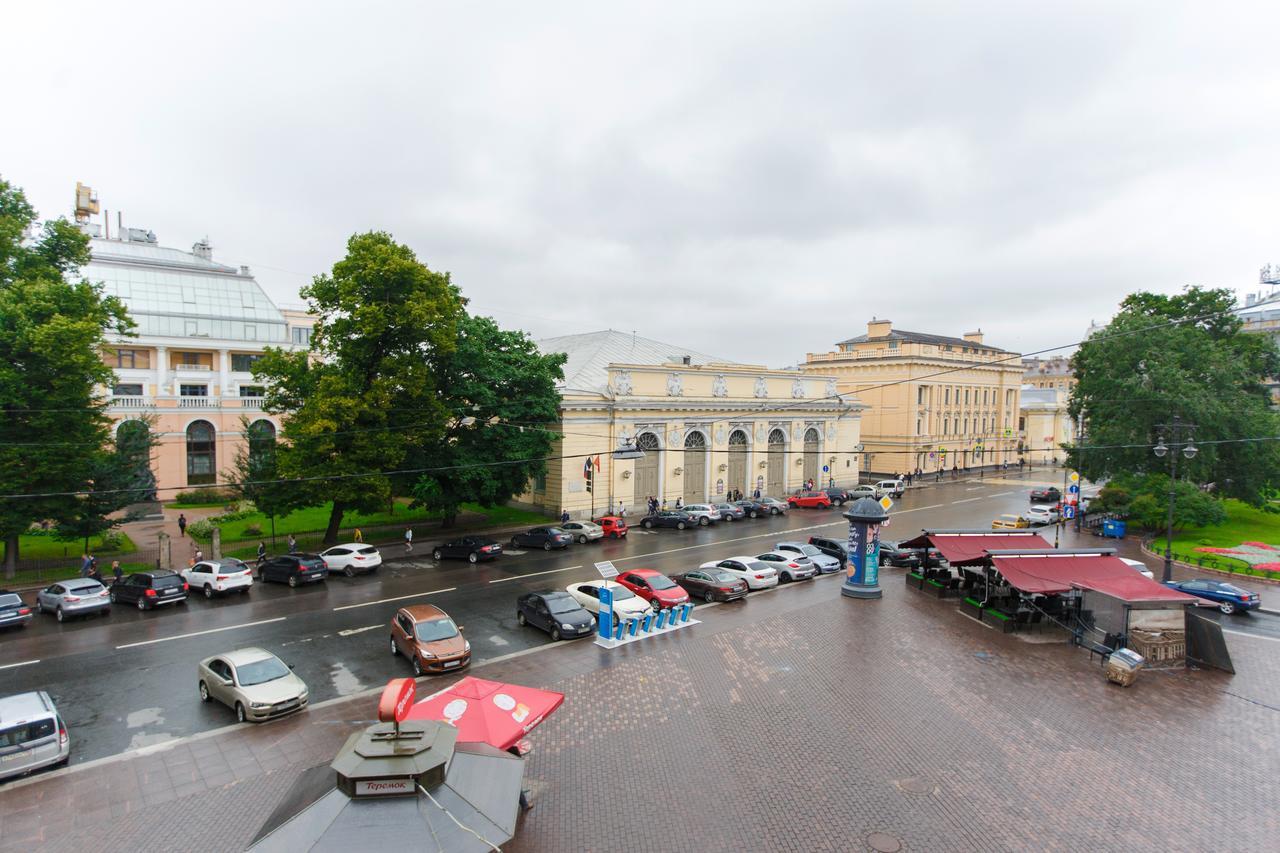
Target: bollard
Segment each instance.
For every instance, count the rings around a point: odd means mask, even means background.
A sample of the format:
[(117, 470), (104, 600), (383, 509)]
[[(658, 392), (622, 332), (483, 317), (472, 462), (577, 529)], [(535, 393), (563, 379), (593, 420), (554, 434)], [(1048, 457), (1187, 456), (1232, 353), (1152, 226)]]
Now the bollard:
[(639, 624), (639, 620), (633, 617), (628, 620), (628, 635), (632, 637), (636, 637)]
[(681, 606), (681, 622), (688, 622), (691, 617), (691, 614), (693, 607), (691, 603), (687, 603)]
[(615, 617), (615, 628), (614, 639), (621, 640), (625, 634), (626, 626), (626, 621), (619, 617)]
[(646, 613), (643, 618), (643, 627), (642, 629), (644, 633), (648, 633), (651, 629), (653, 618), (652, 613)]
[(656, 616), (656, 622), (655, 629), (661, 629), (665, 627), (668, 611), (664, 610), (658, 610)]
[(597, 632), (600, 637), (608, 639), (612, 637), (613, 631), (613, 626), (610, 620), (611, 616), (607, 613), (600, 613), (597, 622)]

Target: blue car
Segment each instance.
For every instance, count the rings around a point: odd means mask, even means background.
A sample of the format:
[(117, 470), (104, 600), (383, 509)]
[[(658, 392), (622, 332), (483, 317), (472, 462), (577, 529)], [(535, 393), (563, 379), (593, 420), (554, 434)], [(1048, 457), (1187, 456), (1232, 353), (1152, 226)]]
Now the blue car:
[(1256, 609), (1260, 606), (1259, 595), (1239, 588), (1229, 583), (1209, 580), (1197, 579), (1177, 582), (1168, 582), (1164, 585), (1216, 603), (1219, 610), (1225, 614)]

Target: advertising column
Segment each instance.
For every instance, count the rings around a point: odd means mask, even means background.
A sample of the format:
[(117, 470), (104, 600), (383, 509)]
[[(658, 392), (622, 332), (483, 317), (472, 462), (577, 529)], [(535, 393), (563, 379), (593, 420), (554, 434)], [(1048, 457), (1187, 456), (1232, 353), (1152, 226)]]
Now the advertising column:
[(883, 596), (878, 581), (879, 557), (879, 530), (889, 517), (881, 503), (870, 497), (864, 497), (854, 502), (844, 514), (849, 523), (847, 543), (848, 557), (845, 582), (841, 585), (841, 596), (863, 599), (877, 599)]

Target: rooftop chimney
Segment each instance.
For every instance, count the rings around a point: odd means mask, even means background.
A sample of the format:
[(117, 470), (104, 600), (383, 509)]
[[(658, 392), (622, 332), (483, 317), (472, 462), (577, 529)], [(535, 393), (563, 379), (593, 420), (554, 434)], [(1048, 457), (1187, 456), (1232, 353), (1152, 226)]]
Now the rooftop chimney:
[(207, 261), (212, 261), (212, 248), (206, 236), (205, 238), (193, 245), (192, 250), (193, 255)]
[(892, 327), (892, 322), (889, 320), (874, 319), (867, 324), (867, 332), (868, 338), (879, 338), (886, 337), (890, 334)]
[(971, 343), (979, 344), (983, 343), (983, 334), (980, 328), (977, 331), (963, 333), (963, 339)]

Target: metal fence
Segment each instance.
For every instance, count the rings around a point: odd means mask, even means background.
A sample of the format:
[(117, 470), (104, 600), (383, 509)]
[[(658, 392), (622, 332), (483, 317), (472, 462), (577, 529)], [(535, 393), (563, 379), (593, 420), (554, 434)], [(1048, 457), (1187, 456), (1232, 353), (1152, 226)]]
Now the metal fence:
[[(48, 584), (60, 580), (81, 576), (81, 558), (82, 548), (73, 548), (74, 556), (63, 557), (27, 559), (19, 557), (14, 575), (4, 575), (0, 583), (9, 587), (25, 587)], [(98, 570), (110, 582), (112, 561), (119, 560), (125, 573), (155, 568), (160, 565), (160, 550), (154, 548), (119, 554), (95, 554), (98, 560)]]

